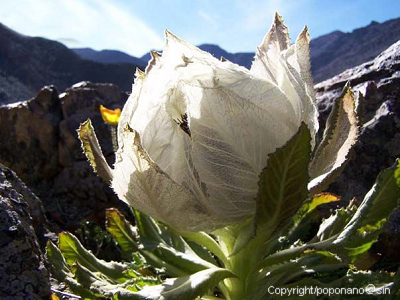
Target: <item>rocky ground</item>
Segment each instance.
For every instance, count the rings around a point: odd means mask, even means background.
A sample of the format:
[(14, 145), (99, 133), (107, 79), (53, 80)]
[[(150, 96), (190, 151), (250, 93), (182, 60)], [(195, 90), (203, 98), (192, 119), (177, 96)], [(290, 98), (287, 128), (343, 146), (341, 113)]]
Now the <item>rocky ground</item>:
[[(331, 108), (333, 100), (339, 95), (344, 85), (349, 81), (354, 91), (362, 93), (363, 97), (360, 101), (361, 115), (360, 125), (361, 133), (350, 160), (340, 177), (329, 187), (330, 191), (342, 196), (348, 200), (355, 196), (359, 201), (371, 187), (380, 171), (390, 166), (395, 162), (396, 158), (400, 158), (400, 40), (372, 60), (357, 67), (349, 69), (338, 75), (315, 86), (320, 114), (321, 126), (327, 117)], [(380, 242), (375, 245), (375, 251), (381, 254), (381, 264), (385, 266), (397, 265), (400, 260), (400, 254), (398, 250), (400, 246), (400, 210), (396, 209), (393, 213), (386, 224), (384, 233), (380, 237)]]
[[(114, 159), (109, 127), (102, 120), (98, 110), (100, 104), (110, 108), (122, 107), (128, 96), (112, 84), (93, 84), (84, 81), (71, 87), (61, 94), (53, 87), (44, 87), (33, 100), (0, 106), (0, 162), (5, 166), (0, 166), (0, 223), (1, 229), (0, 258), (0, 299), (12, 294), (13, 299), (31, 299), (41, 299), (50, 289), (42, 250), (46, 239), (55, 239), (54, 233), (64, 230), (73, 231), (80, 227), (83, 219), (103, 224), (105, 208), (116, 207), (128, 213), (127, 208), (114, 194), (109, 187), (94, 174), (81, 151), (76, 131), (80, 123), (91, 117), (106, 159), (111, 165)], [(316, 85), (318, 101), (322, 125), (328, 115), (333, 101), (348, 80), (354, 89), (364, 94), (362, 105), (361, 136), (342, 175), (328, 189), (348, 199), (356, 196), (360, 201), (372, 184), (380, 170), (391, 165), (400, 154), (400, 40), (375, 59)], [(375, 249), (382, 254), (384, 264), (391, 264), (400, 261), (400, 256), (397, 250), (400, 245), (400, 212), (395, 212), (386, 225), (386, 229)], [(21, 259), (30, 263), (22, 264)]]

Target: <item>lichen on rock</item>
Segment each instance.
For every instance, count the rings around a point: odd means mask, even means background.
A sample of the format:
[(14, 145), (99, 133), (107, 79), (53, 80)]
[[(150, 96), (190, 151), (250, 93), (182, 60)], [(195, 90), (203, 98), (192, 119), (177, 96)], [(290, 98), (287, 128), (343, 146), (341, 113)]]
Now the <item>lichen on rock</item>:
[[(45, 259), (39, 245), (35, 231), (32, 225), (32, 220), (39, 220), (42, 218), (40, 208), (40, 203), (34, 203), (32, 199), (38, 200), (12, 171), (0, 164), (0, 298), (13, 300), (22, 299), (45, 299), (49, 297), (50, 291), (49, 274), (46, 267)], [(34, 219), (31, 216), (32, 211), (35, 215)], [(27, 199), (29, 194), (31, 199)]]

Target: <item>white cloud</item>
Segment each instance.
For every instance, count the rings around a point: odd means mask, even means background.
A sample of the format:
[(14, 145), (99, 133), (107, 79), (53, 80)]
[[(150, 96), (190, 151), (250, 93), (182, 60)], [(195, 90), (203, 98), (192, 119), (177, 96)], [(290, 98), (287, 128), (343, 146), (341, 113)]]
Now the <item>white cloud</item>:
[(21, 0), (17, 1), (0, 1), (0, 21), (15, 30), (28, 35), (41, 36), (57, 40), (73, 39), (78, 40), (83, 44), (98, 49), (118, 49), (137, 56), (141, 56), (152, 48), (161, 48), (164, 43), (162, 32), (158, 33), (154, 32), (152, 28), (141, 20), (129, 9), (120, 7), (116, 1), (106, 0)]
[(86, 46), (81, 42), (78, 40), (71, 38), (60, 38), (56, 40), (61, 43), (62, 43), (67, 46), (73, 48), (81, 48)]
[(202, 10), (199, 10), (198, 12), (198, 16), (204, 21), (212, 27), (213, 29), (217, 30), (218, 28), (218, 23), (215, 17), (209, 13)]

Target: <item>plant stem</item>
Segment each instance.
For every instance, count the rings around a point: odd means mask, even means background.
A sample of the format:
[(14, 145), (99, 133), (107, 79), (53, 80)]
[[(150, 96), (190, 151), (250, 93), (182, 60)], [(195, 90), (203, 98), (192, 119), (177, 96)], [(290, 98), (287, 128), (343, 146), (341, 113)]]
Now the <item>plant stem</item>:
[(230, 255), (233, 251), (235, 242), (242, 228), (239, 226), (229, 226), (229, 227), (217, 232), (216, 233), (221, 248), (227, 257), (227, 261), (224, 263), (226, 268), (233, 272), (238, 278), (228, 278), (224, 280), (224, 284), (229, 293), (230, 297), (226, 299), (235, 300), (240, 300), (247, 299), (249, 291), (255, 282), (251, 282), (251, 278), (257, 270), (258, 263), (262, 260), (265, 246), (265, 242), (269, 237), (271, 233), (270, 231), (266, 230), (262, 232), (257, 232), (257, 234), (254, 238), (250, 240), (246, 246), (234, 255)]

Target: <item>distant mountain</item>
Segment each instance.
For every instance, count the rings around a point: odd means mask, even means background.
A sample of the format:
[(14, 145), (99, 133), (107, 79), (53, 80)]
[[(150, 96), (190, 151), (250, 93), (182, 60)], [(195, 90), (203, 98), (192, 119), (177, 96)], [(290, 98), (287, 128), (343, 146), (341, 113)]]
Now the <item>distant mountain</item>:
[[(311, 70), (314, 78), (314, 82), (320, 82), (342, 72), (347, 69), (363, 63), (372, 59), (400, 39), (400, 17), (383, 23), (373, 22), (368, 26), (356, 29), (349, 33), (345, 33), (340, 31), (335, 31), (311, 40), (310, 47), (311, 60), (312, 66)], [(219, 59), (222, 56), (231, 61), (240, 65), (250, 68), (255, 53), (230, 53), (216, 45), (208, 44), (204, 44), (199, 46), (202, 50), (209, 52)], [(140, 58), (145, 62), (151, 58), (149, 53)]]
[[(216, 45), (212, 44), (202, 44), (198, 46), (198, 47), (204, 51), (211, 53), (213, 56), (219, 59), (222, 57), (232, 62), (236, 63), (249, 69), (250, 69), (252, 61), (254, 57), (254, 53), (249, 52), (231, 53), (230, 53)], [(150, 52), (144, 55), (140, 58), (142, 62), (143, 61), (147, 62), (149, 61), (151, 57)]]
[(203, 44), (199, 46), (199, 48), (210, 53), (218, 59), (222, 57), (234, 63), (238, 64), (247, 68), (250, 69), (252, 61), (254, 57), (254, 53), (245, 53), (247, 52), (239, 53), (230, 53), (222, 49), (218, 46), (210, 44)]
[(133, 76), (136, 67), (143, 67), (143, 64), (122, 63), (118, 64), (105, 64), (83, 59), (62, 44), (58, 42), (42, 38), (25, 36), (18, 33), (5, 26), (0, 23), (0, 103), (10, 103), (31, 98), (45, 85), (54, 85), (61, 91), (80, 81), (87, 80), (99, 83), (113, 83), (119, 86), (122, 90), (127, 91), (131, 90), (133, 80)]
[(72, 48), (71, 50), (78, 54), (81, 58), (98, 62), (105, 63), (129, 63), (137, 65), (144, 65), (147, 64), (140, 59), (120, 51), (114, 50), (105, 50), (97, 51), (90, 48)]
[(312, 71), (315, 82), (320, 82), (340, 73), (345, 70), (371, 60), (383, 51), (400, 39), (400, 18), (398, 18), (381, 23), (373, 22), (365, 27), (356, 29), (349, 33), (345, 33), (338, 31), (316, 38), (311, 41), (311, 53)]
[[(32, 98), (44, 85), (54, 85), (61, 91), (79, 81), (87, 80), (97, 83), (113, 83), (119, 86), (123, 91), (130, 91), (133, 80), (133, 75), (136, 67), (144, 68), (150, 57), (149, 53), (140, 58), (134, 57), (120, 51), (110, 50), (96, 51), (89, 48), (70, 50), (62, 44), (48, 39), (24, 36), (8, 28), (0, 23), (0, 103), (9, 103)], [(367, 26), (348, 33), (337, 31), (316, 38), (311, 41), (311, 59), (314, 82), (318, 83), (335, 75), (345, 70), (370, 60), (400, 39), (400, 17), (383, 23), (373, 22)], [(202, 44), (200, 48), (211, 53), (217, 58), (223, 57), (237, 64), (250, 68), (255, 53), (230, 53), (216, 45), (208, 44)]]

